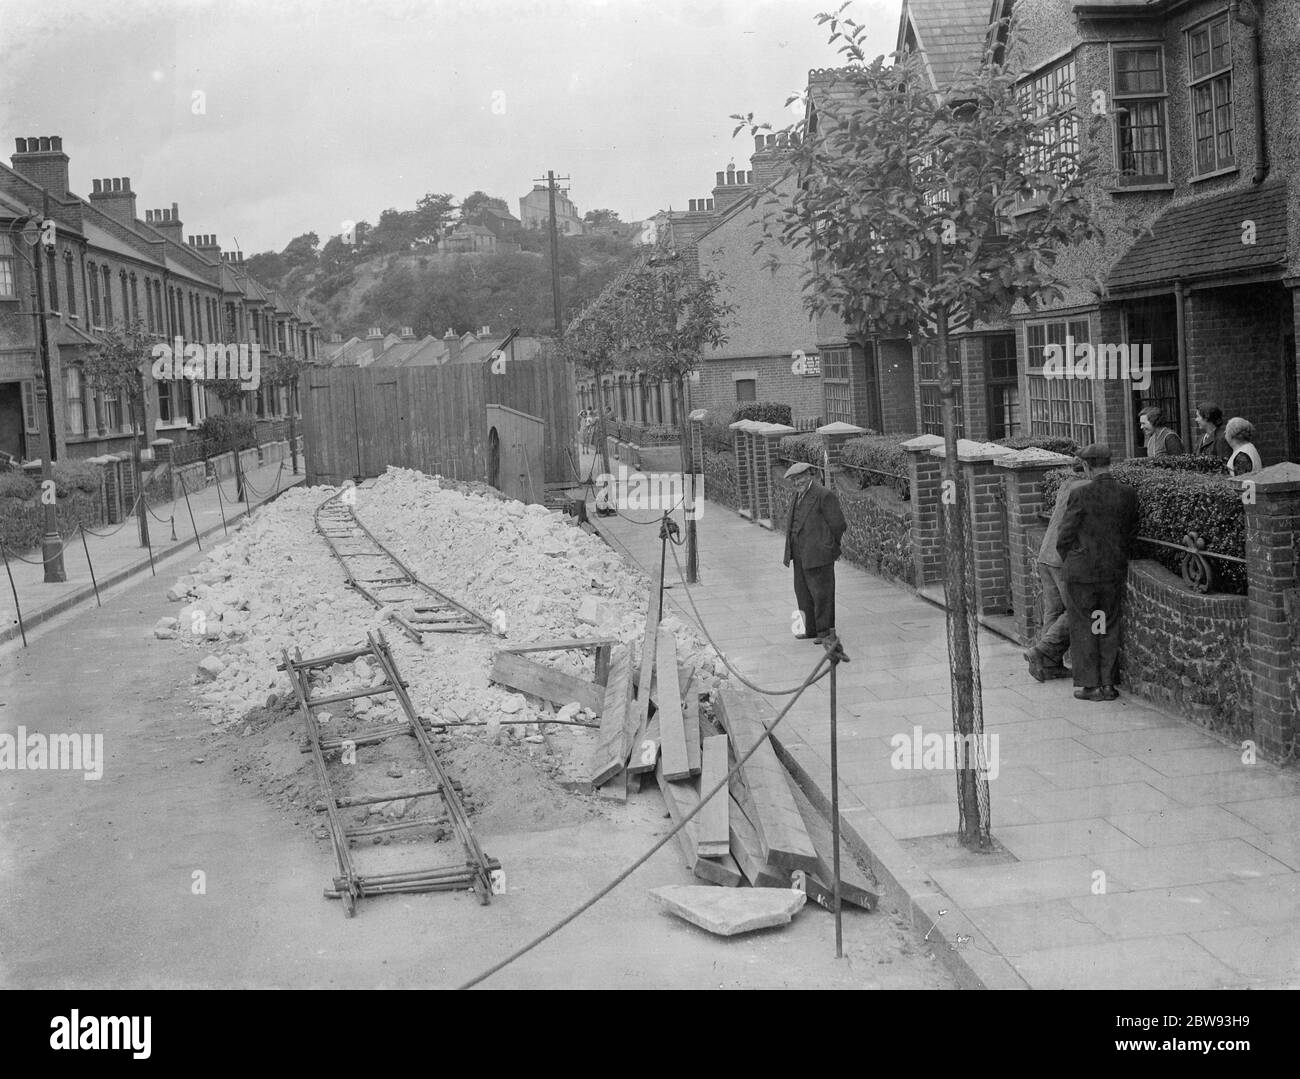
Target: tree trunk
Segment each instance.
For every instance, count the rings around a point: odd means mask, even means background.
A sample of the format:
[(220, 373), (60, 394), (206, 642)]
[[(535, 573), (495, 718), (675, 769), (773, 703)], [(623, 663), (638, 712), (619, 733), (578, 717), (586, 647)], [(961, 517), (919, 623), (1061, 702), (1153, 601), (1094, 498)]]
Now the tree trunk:
[(295, 402), (298, 379), (296, 376), (290, 381), (288, 406), (289, 418), (289, 434), (292, 474), (298, 475), (298, 460), (296, 446), (296, 413)]
[(145, 424), (143, 390), (140, 395), (131, 401), (131, 405), (134, 433), (132, 463), (135, 490), (137, 498), (136, 508), (141, 546), (150, 547), (150, 539), (148, 523), (148, 511), (146, 506), (142, 475), (142, 441)]
[[(978, 647), (974, 615), (968, 594), (965, 501), (959, 477), (955, 408), (955, 390), (948, 358), (948, 312), (942, 305), (936, 310), (938, 363), (945, 449), (941, 488), (941, 509), (944, 531), (945, 576), (944, 581), (947, 633), (950, 663), (953, 725), (959, 746), (977, 746), (983, 734), (982, 711), (978, 681)], [(987, 783), (968, 756), (961, 754), (956, 764), (960, 841), (969, 849), (979, 850), (990, 846)], [(939, 271), (940, 249), (935, 246), (935, 276)], [(981, 799), (980, 785), (984, 783), (984, 795)]]

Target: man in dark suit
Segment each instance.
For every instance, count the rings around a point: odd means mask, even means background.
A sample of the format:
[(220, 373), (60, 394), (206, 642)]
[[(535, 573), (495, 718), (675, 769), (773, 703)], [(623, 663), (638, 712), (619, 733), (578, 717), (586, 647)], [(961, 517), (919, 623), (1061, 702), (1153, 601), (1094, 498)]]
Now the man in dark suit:
[(1138, 498), (1135, 490), (1116, 481), (1110, 473), (1110, 451), (1105, 445), (1091, 444), (1078, 453), (1087, 481), (1070, 490), (1057, 538), (1057, 550), (1062, 560), (1062, 575), (1066, 582), (1075, 698), (1092, 701), (1116, 699), (1121, 603), (1125, 586), (1129, 554), (1138, 529)]
[(787, 523), (784, 566), (794, 565), (794, 585), (797, 602), (803, 617), (803, 632), (796, 635), (799, 639), (835, 639), (835, 589), (834, 562), (840, 557), (842, 537), (847, 527), (836, 494), (814, 481), (811, 464), (797, 462), (784, 475), (793, 481), (796, 491)]

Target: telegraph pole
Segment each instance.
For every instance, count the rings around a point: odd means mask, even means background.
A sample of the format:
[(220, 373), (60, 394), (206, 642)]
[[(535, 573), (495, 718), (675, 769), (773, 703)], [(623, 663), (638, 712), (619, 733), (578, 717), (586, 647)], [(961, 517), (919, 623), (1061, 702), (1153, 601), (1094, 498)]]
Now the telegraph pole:
[(563, 325), (561, 319), (561, 311), (558, 257), (558, 237), (556, 203), (557, 180), (569, 180), (571, 177), (556, 177), (553, 170), (548, 170), (547, 177), (535, 179), (534, 183), (547, 182), (549, 198), (549, 225), (551, 252), (551, 268), (553, 299), (553, 312), (556, 338), (563, 338)]
[(41, 357), (42, 377), (36, 381), (37, 402), (45, 414), (43, 428), (41, 501), (43, 505), (44, 531), (42, 538), (42, 553), (45, 583), (61, 583), (67, 580), (62, 553), (62, 544), (57, 525), (57, 506), (48, 494), (56, 489), (53, 474), (53, 457), (56, 445), (53, 409), (44, 270), (45, 248), (52, 245), (52, 239), (47, 245), (45, 225), (48, 220), (48, 195), (46, 195), (44, 216), (41, 221), (33, 253), (36, 288), (36, 315), (38, 323), (38, 343)]

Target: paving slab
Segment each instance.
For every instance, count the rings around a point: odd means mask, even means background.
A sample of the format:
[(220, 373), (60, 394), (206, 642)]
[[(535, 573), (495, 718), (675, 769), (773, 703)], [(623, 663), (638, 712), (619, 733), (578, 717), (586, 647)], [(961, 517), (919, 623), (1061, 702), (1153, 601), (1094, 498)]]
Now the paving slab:
[[(1115, 703), (1077, 702), (1066, 679), (1040, 684), (1029, 678), (1020, 646), (982, 627), (979, 638), (986, 733), (998, 735), (998, 776), (989, 782), (994, 851), (968, 852), (958, 844), (955, 773), (891, 766), (892, 736), (952, 731), (944, 610), (930, 599), (843, 562), (837, 568), (839, 635), (852, 662), (839, 670), (841, 806), (845, 841), (905, 903), (912, 920), (965, 985), (990, 987), (1165, 988), (1265, 987), (1294, 984), (1294, 964), (1278, 959), (1277, 950), (1297, 951), (1288, 923), (1300, 907), (1300, 778), (1271, 765), (1247, 770), (1240, 746), (1225, 743), (1182, 716), (1124, 693)], [(712, 505), (699, 534), (706, 573), (692, 590), (711, 634), (746, 675), (762, 684), (796, 685), (819, 658), (783, 637), (788, 626), (747, 628), (745, 619), (786, 617), (793, 604), (791, 573), (781, 565), (782, 535), (750, 524), (725, 507)], [(819, 685), (794, 706), (774, 738), (783, 759), (819, 807), (829, 802), (829, 723), (827, 686)], [(598, 523), (612, 545), (643, 566), (657, 567), (659, 551), (651, 529), (610, 517)], [(684, 617), (693, 621), (683, 587), (666, 593)]]
[(731, 936), (788, 924), (805, 904), (806, 895), (788, 888), (720, 888), (711, 886), (671, 885), (653, 889), (649, 893), (661, 907), (680, 918), (717, 935)]

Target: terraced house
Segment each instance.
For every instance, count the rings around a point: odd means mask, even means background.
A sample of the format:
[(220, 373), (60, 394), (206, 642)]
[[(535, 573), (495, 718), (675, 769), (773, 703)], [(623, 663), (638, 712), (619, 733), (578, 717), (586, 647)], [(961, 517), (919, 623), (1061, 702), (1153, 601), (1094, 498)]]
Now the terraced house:
[[(1295, 186), (1300, 78), (1293, 59), (1300, 44), (1300, 10), (1285, 0), (998, 0), (989, 11), (996, 42), (1022, 76), (1027, 101), (1041, 109), (1073, 102), (1077, 114), (1055, 132), (1061, 146), (1097, 154), (1101, 172), (1090, 193), (1107, 241), (1065, 252), (1057, 266), (1075, 282), (1062, 302), (1049, 312), (1017, 313), (1012, 318), (1020, 376), (1022, 431), (1107, 443), (1118, 457), (1143, 454), (1137, 414), (1148, 404), (1159, 405), (1186, 445), (1194, 431), (1191, 414), (1198, 401), (1213, 400), (1229, 415), (1252, 420), (1265, 464), (1300, 459), (1297, 388), (1295, 287), (1300, 281), (1300, 205)], [(1153, 375), (1145, 390), (1126, 380), (1081, 381), (1046, 378), (1043, 369), (1045, 347), (1070, 337), (1077, 343), (1151, 346)]]
[[(132, 435), (126, 404), (110, 394), (96, 393), (82, 378), (81, 359), (99, 343), (95, 332), (139, 323), (158, 343), (259, 345), (263, 371), (282, 355), (313, 362), (317, 356), (319, 329), (315, 322), (244, 272), (241, 255), (224, 253), (213, 235), (185, 236), (178, 206), (147, 210), (141, 220), (130, 178), (95, 179), (88, 200), (69, 190), (69, 159), (58, 136), (17, 139), (11, 168), (0, 165), (0, 450), (20, 460), (38, 458), (45, 424), (55, 433), (55, 457), (86, 458), (128, 449)], [(288, 414), (288, 390), (266, 383), (226, 406), (210, 386), (194, 380), (159, 381), (146, 377), (146, 442), (162, 436), (183, 444), (207, 415), (238, 407), (268, 421)], [(34, 258), (43, 257), (52, 389), (45, 409), (38, 407), (37, 387), (41, 379)], [(35, 220), (53, 220), (54, 244), (35, 243)]]

